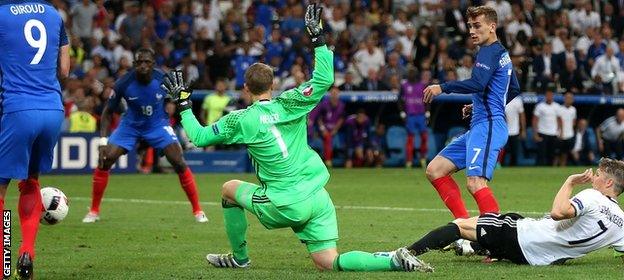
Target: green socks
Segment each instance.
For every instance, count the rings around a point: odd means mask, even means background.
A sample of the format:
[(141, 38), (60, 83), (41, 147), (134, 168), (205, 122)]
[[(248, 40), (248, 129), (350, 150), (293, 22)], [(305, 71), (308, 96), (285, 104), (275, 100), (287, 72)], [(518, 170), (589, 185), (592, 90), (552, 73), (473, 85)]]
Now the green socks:
[(386, 254), (372, 254), (367, 252), (357, 251), (352, 251), (350, 252), (344, 253), (338, 256), (334, 262), (334, 270), (339, 271), (390, 271), (399, 270), (400, 268), (392, 262), (392, 257)]
[(231, 204), (223, 200), (222, 203), (225, 227), (229, 242), (232, 249), (233, 255), (237, 263), (242, 264), (246, 263), (249, 260), (248, 255), (246, 237), (246, 232), (248, 224), (246, 216), (243, 208), (237, 205)]

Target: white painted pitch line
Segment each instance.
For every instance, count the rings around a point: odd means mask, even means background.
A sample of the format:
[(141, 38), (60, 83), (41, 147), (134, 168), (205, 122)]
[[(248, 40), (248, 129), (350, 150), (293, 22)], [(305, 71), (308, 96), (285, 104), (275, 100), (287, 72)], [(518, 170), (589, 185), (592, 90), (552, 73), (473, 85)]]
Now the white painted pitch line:
[[(349, 206), (347, 205), (343, 206), (335, 205), (336, 209), (353, 210), (367, 210), (390, 211), (420, 212), (449, 212), (449, 209), (437, 208), (420, 208), (398, 207), (367, 206)], [(104, 198), (103, 201), (109, 202), (126, 203), (149, 204), (158, 204), (181, 205), (186, 205), (190, 203), (187, 201), (169, 201), (157, 200), (135, 199), (113, 198)], [(506, 211), (511, 212), (528, 215), (543, 215), (547, 212), (524, 211), (514, 210)], [(91, 197), (70, 197), (69, 201), (91, 201)], [(222, 203), (210, 202), (200, 202), (204, 205), (215, 206), (220, 206)], [(472, 212), (477, 213), (477, 211), (469, 211)]]

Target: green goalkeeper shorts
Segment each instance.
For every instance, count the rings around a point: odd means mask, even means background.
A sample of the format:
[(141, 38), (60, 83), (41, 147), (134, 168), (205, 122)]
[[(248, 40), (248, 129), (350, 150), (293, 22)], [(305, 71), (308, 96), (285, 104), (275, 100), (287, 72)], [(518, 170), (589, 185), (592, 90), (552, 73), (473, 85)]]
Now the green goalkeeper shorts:
[(243, 182), (237, 189), (235, 198), (237, 203), (255, 215), (264, 226), (268, 229), (272, 229), (290, 227), (301, 241), (306, 244), (308, 251), (312, 253), (331, 248), (336, 248), (336, 241), (338, 238), (337, 222), (335, 208), (331, 199), (327, 191), (323, 188), (304, 201), (284, 206), (275, 206), (265, 194), (265, 189), (257, 185), (247, 182)]

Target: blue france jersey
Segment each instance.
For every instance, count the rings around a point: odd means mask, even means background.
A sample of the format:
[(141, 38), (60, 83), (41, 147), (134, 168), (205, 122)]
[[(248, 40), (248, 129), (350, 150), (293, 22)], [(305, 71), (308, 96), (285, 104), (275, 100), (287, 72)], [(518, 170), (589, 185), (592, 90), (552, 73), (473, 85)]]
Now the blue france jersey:
[(115, 84), (114, 89), (114, 93), (108, 101), (108, 105), (111, 110), (116, 109), (123, 97), (127, 104), (127, 109), (121, 121), (128, 123), (133, 126), (145, 128), (163, 124), (166, 123), (167, 117), (165, 110), (165, 101), (166, 93), (161, 89), (160, 85), (164, 77), (164, 73), (158, 70), (154, 69), (152, 73), (152, 79), (149, 84), (143, 84), (136, 79), (136, 72), (133, 70), (121, 77)]
[(471, 127), (478, 123), (495, 119), (500, 119), (505, 120), (505, 105), (521, 92), (516, 75), (507, 50), (498, 41), (487, 46), (482, 46), (479, 50), (476, 57), (476, 62), (473, 68), (471, 78), (463, 81), (453, 81), (445, 83), (441, 85), (442, 91), (448, 93), (455, 93), (472, 94), (473, 110), (471, 122)]
[(54, 110), (63, 110), (60, 85), (57, 76), (57, 70), (59, 51), (60, 47), (69, 44), (61, 17), (54, 7), (46, 1), (34, 1), (0, 1), (0, 64), (0, 74), (1, 78), (0, 91), (0, 109), (4, 113), (33, 109)]

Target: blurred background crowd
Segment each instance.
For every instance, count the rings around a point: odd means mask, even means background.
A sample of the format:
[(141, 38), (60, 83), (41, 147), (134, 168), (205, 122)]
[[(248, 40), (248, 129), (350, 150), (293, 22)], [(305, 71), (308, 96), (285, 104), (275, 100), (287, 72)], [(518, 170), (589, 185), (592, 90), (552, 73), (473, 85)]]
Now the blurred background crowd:
[[(470, 5), (489, 5), (498, 12), (498, 38), (508, 48), (523, 91), (543, 94), (549, 91), (577, 95), (615, 95), (624, 93), (624, 0), (469, 1), (465, 0), (321, 0), (328, 44), (334, 49), (335, 86), (333, 95), (339, 96), (341, 91), (383, 91), (387, 94), (398, 94), (405, 79), (422, 84), (470, 78), (476, 48), (469, 39), (465, 11)], [(69, 131), (95, 131), (105, 102), (110, 95), (115, 81), (132, 67), (134, 51), (143, 46), (155, 50), (157, 67), (164, 69), (179, 68), (193, 81), (193, 88), (212, 90), (203, 102), (196, 102), (197, 114), (204, 123), (214, 122), (228, 110), (250, 105), (250, 97), (242, 91), (245, 68), (256, 62), (263, 62), (275, 68), (274, 88), (279, 91), (292, 88), (310, 78), (313, 62), (309, 41), (304, 31), (303, 13), (307, 1), (285, 0), (202, 0), (103, 1), (51, 0), (63, 17), (70, 39), (71, 77), (62, 83), (68, 121), (66, 126)], [(379, 121), (378, 113), (351, 107), (338, 111), (337, 125), (327, 128), (321, 113), (311, 115), (310, 143), (323, 142), (316, 146), (329, 165), (333, 162), (332, 146), (344, 147), (344, 165), (382, 165), (393, 151), (389, 123)], [(552, 117), (536, 114), (538, 119), (528, 118), (519, 139), (533, 139), (537, 161), (543, 164), (557, 164), (554, 146), (561, 147), (579, 127), (576, 123), (585, 117), (575, 113), (571, 132), (562, 125), (564, 113)], [(410, 153), (401, 164), (411, 165), (412, 148), (435, 143), (418, 132), (407, 131), (407, 140), (415, 143), (395, 153)], [(597, 130), (588, 143), (596, 153), (605, 152), (605, 133)], [(91, 125), (79, 128), (71, 125), (72, 113), (77, 121), (88, 118)], [(539, 129), (539, 121), (555, 120), (555, 129)], [(338, 98), (328, 98), (331, 108), (345, 107)], [(621, 131), (616, 137), (619, 144), (612, 147), (621, 159)], [(431, 148), (420, 147), (420, 158), (431, 157)], [(619, 129), (624, 119), (624, 111), (613, 127)], [(328, 144), (323, 135), (337, 136)], [(168, 106), (175, 126), (174, 107)], [(365, 144), (347, 144), (357, 139)]]

